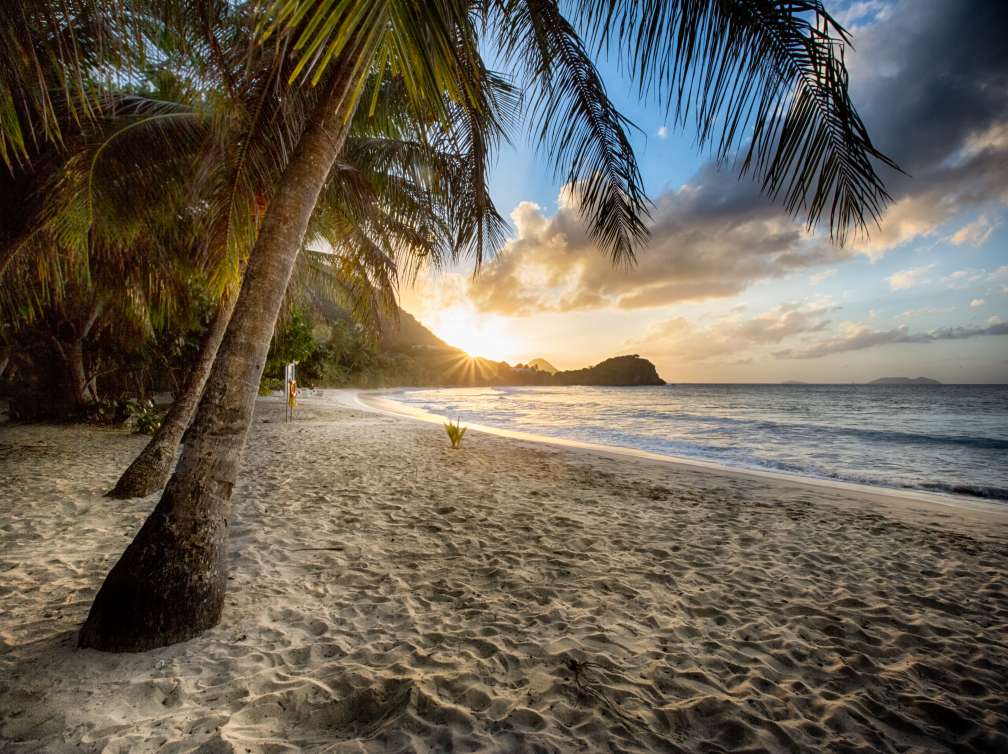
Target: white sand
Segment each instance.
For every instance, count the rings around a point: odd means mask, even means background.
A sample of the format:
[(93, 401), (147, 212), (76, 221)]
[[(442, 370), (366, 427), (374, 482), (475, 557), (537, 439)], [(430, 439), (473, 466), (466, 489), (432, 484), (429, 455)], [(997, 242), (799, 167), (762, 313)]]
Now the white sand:
[(0, 427), (0, 752), (556, 751), (861, 752), (1008, 751), (1008, 516), (995, 508), (965, 508), (548, 446), (471, 432), (455, 452), (438, 426), (307, 403), (293, 425), (282, 424), (282, 403), (261, 402), (234, 502), (230, 591), (222, 624), (193, 641), (136, 656), (75, 650), (75, 634), (103, 577), (157, 498), (122, 503), (102, 497), (145, 438), (91, 428)]

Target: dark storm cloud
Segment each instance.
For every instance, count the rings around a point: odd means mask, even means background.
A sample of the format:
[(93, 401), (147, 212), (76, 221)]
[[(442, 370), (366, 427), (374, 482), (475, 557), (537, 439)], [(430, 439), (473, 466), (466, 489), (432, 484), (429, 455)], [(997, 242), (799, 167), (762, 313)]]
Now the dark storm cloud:
[(843, 335), (825, 340), (805, 349), (788, 349), (776, 352), (775, 357), (793, 359), (809, 359), (818, 358), (838, 353), (865, 349), (885, 345), (908, 343), (931, 343), (943, 340), (959, 340), (983, 336), (1008, 335), (1008, 323), (997, 323), (984, 327), (958, 327), (944, 328), (924, 333), (913, 333), (905, 326), (889, 330), (878, 331), (862, 326), (855, 326)]

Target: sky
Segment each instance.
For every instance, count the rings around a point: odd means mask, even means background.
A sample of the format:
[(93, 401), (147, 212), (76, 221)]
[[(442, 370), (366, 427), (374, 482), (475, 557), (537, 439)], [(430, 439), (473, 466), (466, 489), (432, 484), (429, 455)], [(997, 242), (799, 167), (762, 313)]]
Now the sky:
[(475, 354), (516, 363), (542, 356), (561, 369), (587, 366), (613, 355), (636, 353), (650, 359), (668, 382), (861, 382), (884, 376), (925, 377), (956, 383), (1008, 383), (1008, 48), (1002, 33), (1008, 26), (1008, 4), (974, 0), (827, 0), (826, 7), (851, 31), (854, 49), (847, 56), (852, 96), (876, 146), (895, 160), (908, 175), (880, 169), (893, 200), (869, 238), (837, 247), (821, 229), (809, 232), (728, 165), (718, 166), (695, 145), (695, 130), (674, 128), (663, 109), (640, 101), (609, 60), (597, 61), (614, 102), (637, 127), (631, 138), (653, 206), (649, 241), (631, 269), (614, 268), (591, 242), (543, 156), (520, 133), (502, 150), (492, 173), (491, 192), (498, 209), (510, 218), (512, 234), (502, 251), (474, 276), (471, 264), (422, 277), (401, 292), (401, 305), (448, 342)]

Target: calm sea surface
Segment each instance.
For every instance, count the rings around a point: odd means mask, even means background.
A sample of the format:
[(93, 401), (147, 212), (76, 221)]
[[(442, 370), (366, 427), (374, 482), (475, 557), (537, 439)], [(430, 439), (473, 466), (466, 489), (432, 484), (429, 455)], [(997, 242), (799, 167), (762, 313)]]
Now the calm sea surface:
[(477, 388), (473, 389), (409, 389), (386, 397), (430, 412), (502, 428), (716, 462), (729, 466), (770, 470), (876, 485), (955, 493), (1008, 501), (1008, 386), (704, 385), (691, 384), (636, 388), (584, 387)]

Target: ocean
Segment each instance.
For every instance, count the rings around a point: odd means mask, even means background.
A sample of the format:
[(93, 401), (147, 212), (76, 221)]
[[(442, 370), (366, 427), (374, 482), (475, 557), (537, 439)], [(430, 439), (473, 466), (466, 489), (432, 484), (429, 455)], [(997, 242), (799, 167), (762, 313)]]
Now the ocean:
[(579, 441), (625, 447), (741, 468), (767, 470), (809, 477), (972, 496), (1008, 502), (1008, 386), (946, 385), (787, 385), (676, 384), (659, 387), (539, 387), (444, 389), (407, 389), (385, 395), (391, 400), (432, 413), (499, 428)]

